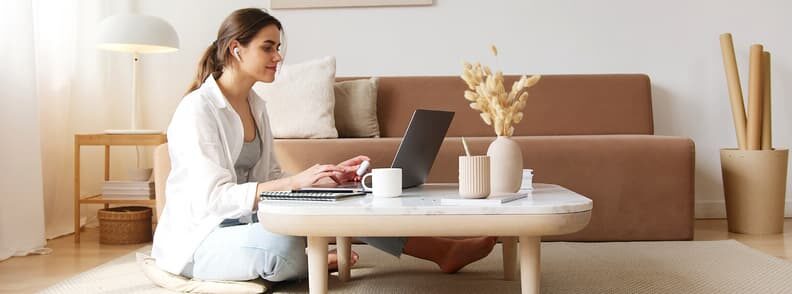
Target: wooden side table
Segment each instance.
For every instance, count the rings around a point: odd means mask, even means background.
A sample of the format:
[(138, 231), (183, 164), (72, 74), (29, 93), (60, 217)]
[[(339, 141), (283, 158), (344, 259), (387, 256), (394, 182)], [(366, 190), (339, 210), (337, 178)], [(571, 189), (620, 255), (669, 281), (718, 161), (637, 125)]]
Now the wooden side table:
[(107, 199), (103, 198), (101, 194), (91, 195), (85, 198), (81, 198), (80, 175), (80, 153), (82, 146), (104, 146), (105, 151), (104, 170), (104, 181), (110, 180), (110, 146), (127, 146), (150, 145), (159, 145), (167, 142), (166, 134), (75, 134), (74, 141), (74, 228), (75, 231), (74, 238), (75, 243), (80, 241), (80, 206), (83, 204), (104, 204), (104, 208), (109, 208), (109, 204), (132, 204), (150, 206), (154, 206), (156, 203), (155, 199), (133, 199), (113, 198)]

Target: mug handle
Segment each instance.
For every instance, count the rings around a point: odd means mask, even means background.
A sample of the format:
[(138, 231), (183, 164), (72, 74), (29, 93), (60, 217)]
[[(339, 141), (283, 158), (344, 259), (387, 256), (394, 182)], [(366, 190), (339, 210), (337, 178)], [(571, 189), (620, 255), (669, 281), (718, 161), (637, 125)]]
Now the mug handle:
[(372, 190), (372, 187), (370, 187), (366, 186), (365, 181), (367, 179), (365, 178), (373, 175), (372, 173), (368, 173), (361, 178), (361, 183), (365, 190)]

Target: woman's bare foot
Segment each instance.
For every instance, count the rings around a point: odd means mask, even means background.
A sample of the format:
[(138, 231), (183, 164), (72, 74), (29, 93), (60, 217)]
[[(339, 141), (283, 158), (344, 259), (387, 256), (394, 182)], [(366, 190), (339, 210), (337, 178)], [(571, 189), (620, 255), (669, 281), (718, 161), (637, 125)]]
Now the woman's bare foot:
[(482, 237), (480, 238), (476, 238), (459, 240), (455, 240), (448, 250), (446, 256), (437, 262), (442, 271), (446, 273), (453, 273), (457, 272), (470, 263), (477, 261), (489, 255), (493, 248), (497, 240), (497, 237)]
[[(333, 250), (328, 253), (328, 269), (331, 273), (338, 270), (338, 255), (336, 250)], [(352, 251), (351, 252), (351, 253), (349, 265), (350, 267), (354, 265), (358, 261), (359, 257), (359, 256), (356, 252)]]
[(498, 237), (483, 237), (457, 240), (457, 239), (426, 237), (410, 237), (404, 247), (404, 253), (413, 256), (435, 262), (444, 273), (454, 273), (460, 270), (467, 265), (485, 257), (491, 252)]

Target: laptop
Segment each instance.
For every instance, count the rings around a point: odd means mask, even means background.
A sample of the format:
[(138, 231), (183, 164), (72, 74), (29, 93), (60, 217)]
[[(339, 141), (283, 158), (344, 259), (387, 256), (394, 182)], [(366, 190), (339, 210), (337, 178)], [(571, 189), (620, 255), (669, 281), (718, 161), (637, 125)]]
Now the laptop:
[[(454, 112), (433, 110), (417, 109), (413, 114), (390, 167), (402, 169), (402, 188), (410, 188), (424, 184), (454, 116)], [(362, 186), (361, 182), (332, 186), (313, 186), (295, 190), (302, 192), (370, 192)]]

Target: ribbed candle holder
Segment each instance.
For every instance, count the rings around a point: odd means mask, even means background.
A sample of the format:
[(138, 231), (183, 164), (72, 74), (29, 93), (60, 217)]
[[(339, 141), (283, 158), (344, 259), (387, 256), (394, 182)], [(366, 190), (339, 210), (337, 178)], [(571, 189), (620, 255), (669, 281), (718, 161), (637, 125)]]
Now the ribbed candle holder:
[(490, 156), (459, 156), (459, 193), (462, 198), (484, 198), (490, 195)]

